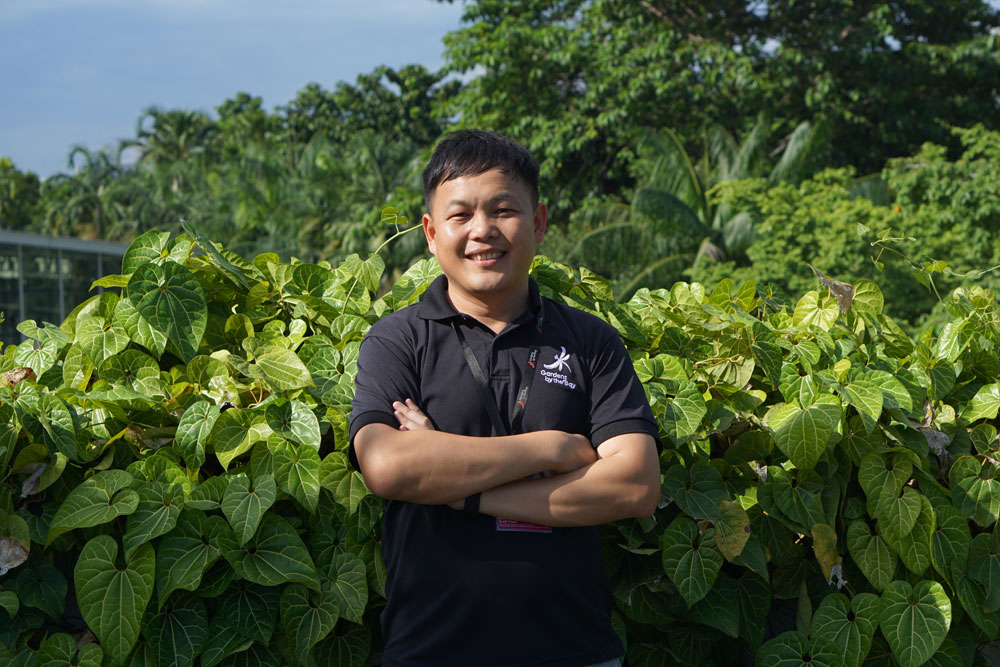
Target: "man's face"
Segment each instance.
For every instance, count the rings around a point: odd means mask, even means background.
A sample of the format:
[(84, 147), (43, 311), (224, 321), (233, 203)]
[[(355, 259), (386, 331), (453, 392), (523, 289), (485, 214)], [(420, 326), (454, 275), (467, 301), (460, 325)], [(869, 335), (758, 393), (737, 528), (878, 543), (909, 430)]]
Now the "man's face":
[(518, 179), (495, 168), (480, 174), (464, 176), (438, 184), (430, 202), (430, 212), (422, 217), (429, 249), (436, 257), (449, 282), (449, 294), (454, 302), (472, 299), (489, 304), (503, 304), (505, 298), (518, 297), (527, 287), (528, 272), (535, 250), (543, 238), (548, 213), (544, 204), (533, 204), (529, 188)]

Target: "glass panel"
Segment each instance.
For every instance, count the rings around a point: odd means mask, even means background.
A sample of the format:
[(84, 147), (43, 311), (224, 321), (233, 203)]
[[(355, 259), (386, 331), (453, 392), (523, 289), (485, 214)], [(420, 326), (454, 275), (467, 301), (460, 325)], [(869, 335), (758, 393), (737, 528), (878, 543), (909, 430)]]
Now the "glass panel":
[(18, 268), (17, 245), (0, 244), (0, 310), (4, 315), (4, 321), (0, 325), (0, 339), (5, 344), (16, 344), (20, 342), (21, 336), (16, 330), (16, 325), (21, 319), (19, 309), (18, 284)]
[(95, 289), (94, 293), (89, 291), (90, 286), (98, 277), (98, 258), (97, 254), (69, 251), (64, 250), (62, 254), (63, 280), (65, 315), (69, 314), (75, 307), (91, 296), (99, 292)]
[(40, 326), (43, 321), (57, 324), (61, 324), (58, 277), (58, 253), (57, 249), (26, 247), (22, 247), (22, 255), (24, 263), (24, 300), (26, 313), (21, 319), (34, 319)]

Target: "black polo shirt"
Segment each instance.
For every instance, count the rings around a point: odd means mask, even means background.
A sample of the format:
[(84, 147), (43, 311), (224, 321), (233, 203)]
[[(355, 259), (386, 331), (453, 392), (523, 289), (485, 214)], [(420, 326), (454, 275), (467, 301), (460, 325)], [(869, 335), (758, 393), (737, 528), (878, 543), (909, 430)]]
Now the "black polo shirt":
[[(578, 667), (616, 658), (625, 652), (610, 625), (611, 585), (601, 554), (598, 527), (548, 528), (483, 516), (471, 517), (447, 507), (387, 501), (382, 541), (388, 602), (382, 616), (386, 667), (513, 667), (517, 666)], [(390, 403), (411, 397), (440, 431), (472, 436), (496, 435), (451, 323), (456, 317), (492, 388), (508, 427), (530, 347), (539, 344), (540, 354), (523, 419), (523, 432), (556, 429), (588, 436), (594, 446), (616, 435), (641, 431), (658, 439), (658, 430), (642, 388), (617, 332), (599, 318), (544, 298), (544, 324), (539, 334), (535, 316), (542, 302), (536, 283), (530, 282), (531, 309), (497, 334), (470, 316), (455, 312), (446, 299), (447, 279), (442, 275), (427, 289), (420, 302), (381, 319), (370, 330), (360, 348), (350, 431), (352, 463), (357, 464), (353, 449), (354, 435), (366, 424), (377, 423), (398, 426)]]

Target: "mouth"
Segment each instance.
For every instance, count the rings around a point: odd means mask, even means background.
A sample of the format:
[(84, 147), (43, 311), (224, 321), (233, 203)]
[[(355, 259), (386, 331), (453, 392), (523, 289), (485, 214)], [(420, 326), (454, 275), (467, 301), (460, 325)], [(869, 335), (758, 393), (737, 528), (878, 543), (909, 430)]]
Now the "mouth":
[(490, 251), (488, 252), (474, 253), (467, 255), (467, 258), (478, 263), (485, 263), (495, 261), (503, 257), (507, 253), (500, 251)]

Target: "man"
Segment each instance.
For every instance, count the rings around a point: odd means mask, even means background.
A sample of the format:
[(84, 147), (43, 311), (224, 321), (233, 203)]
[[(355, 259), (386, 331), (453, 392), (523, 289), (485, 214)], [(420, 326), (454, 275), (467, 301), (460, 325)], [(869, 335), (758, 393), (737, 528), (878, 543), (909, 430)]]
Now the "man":
[(417, 303), (375, 323), (361, 346), (351, 422), (351, 456), (372, 492), (387, 500), (382, 540), (388, 601), (382, 617), (386, 667), (509, 666), (577, 667), (616, 664), (624, 649), (610, 626), (611, 589), (599, 546), (599, 523), (652, 514), (659, 499), (658, 430), (624, 347), (614, 330), (596, 317), (540, 297), (527, 272), (546, 227), (547, 207), (538, 201), (538, 165), (522, 146), (490, 131), (460, 131), (440, 142), (423, 174), (426, 211), (422, 221), (428, 245), (444, 272)]

